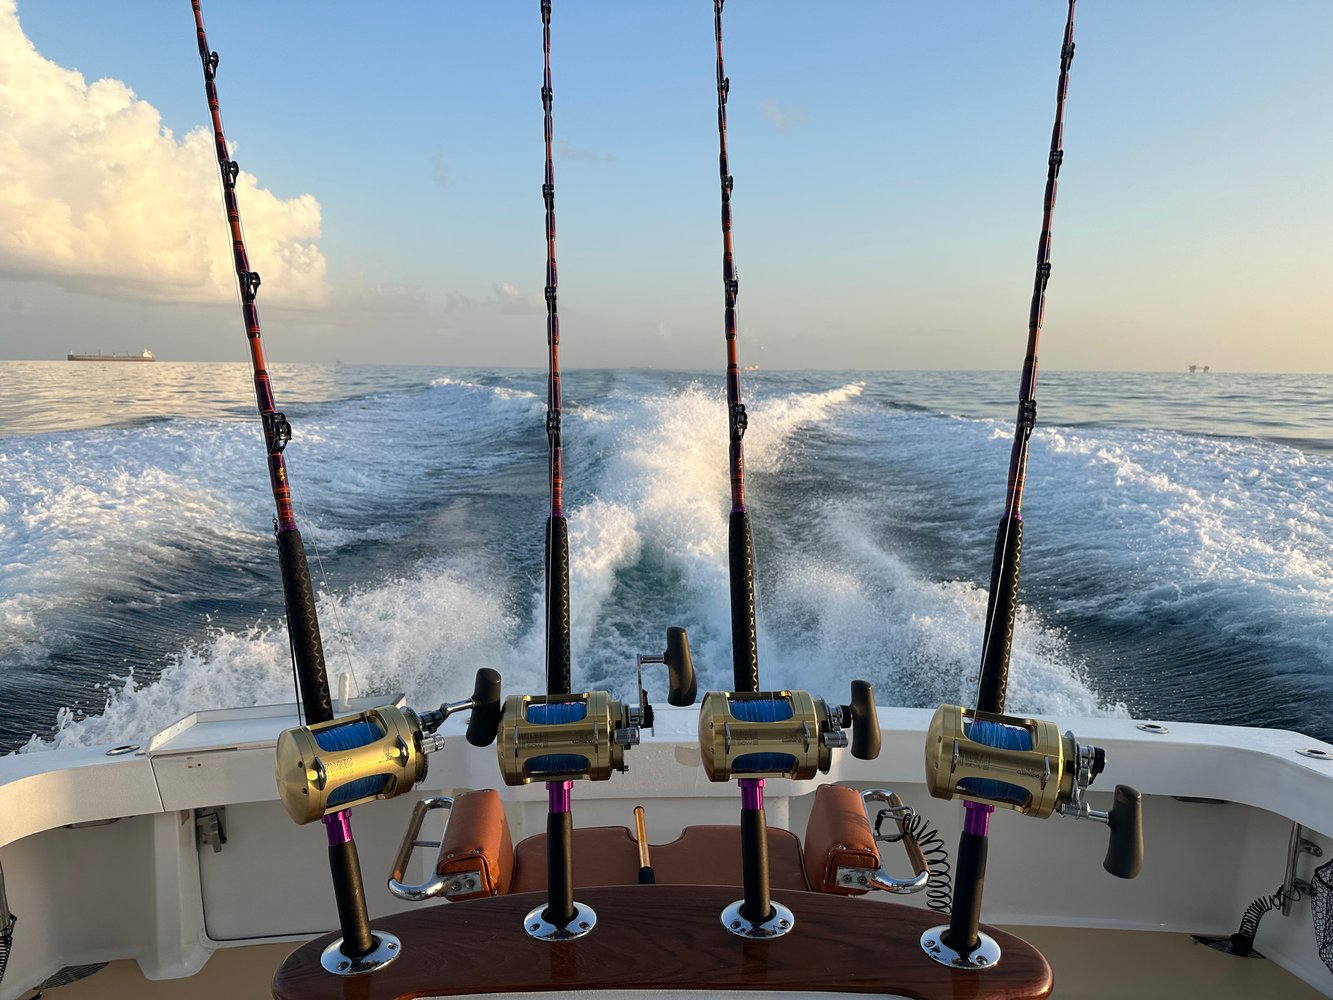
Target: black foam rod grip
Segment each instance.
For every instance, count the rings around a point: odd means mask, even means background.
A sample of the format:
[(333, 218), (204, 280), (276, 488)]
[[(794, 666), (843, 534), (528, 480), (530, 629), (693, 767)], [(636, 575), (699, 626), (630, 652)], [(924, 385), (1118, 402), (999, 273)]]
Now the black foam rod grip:
[(755, 600), (754, 595), (754, 567), (752, 537), (747, 511), (732, 511), (729, 522), (729, 565), (734, 677), (734, 690), (745, 694), (759, 691)]
[(871, 760), (878, 758), (881, 748), (881, 732), (878, 721), (872, 685), (864, 680), (852, 680), (851, 685), (851, 705), (852, 729), (851, 752), (856, 759)]
[(663, 657), (668, 668), (669, 682), (668, 703), (674, 706), (683, 707), (693, 705), (697, 694), (697, 682), (689, 646), (686, 630), (680, 627), (670, 627), (667, 631), (667, 646)]
[(970, 954), (978, 945), (981, 907), (988, 854), (988, 837), (963, 831), (959, 843), (957, 876), (949, 926), (942, 936), (944, 943), (962, 954)]
[(770, 920), (774, 914), (771, 898), (766, 817), (763, 809), (754, 810), (742, 808), (740, 819), (742, 865), (742, 878), (744, 890), (744, 901), (741, 908), (741, 915), (750, 921), (759, 922)]
[(552, 516), (547, 519), (546, 544), (546, 576), (547, 695), (571, 693), (570, 578), (568, 530), (566, 518)]
[(1114, 800), (1109, 815), (1110, 839), (1103, 865), (1107, 872), (1119, 878), (1131, 879), (1139, 875), (1144, 859), (1144, 846), (1142, 832), (1142, 797), (1140, 792), (1130, 786), (1117, 784), (1115, 788)]
[(501, 675), (492, 668), (481, 668), (477, 672), (472, 700), (475, 704), (471, 712), (466, 731), (466, 738), (473, 746), (482, 747), (490, 745), (496, 737), (501, 716)]
[(277, 533), (277, 541), (290, 640), (304, 712), (306, 725), (332, 720), (334, 716), (316, 610), (314, 593), (302, 540), (297, 529)]
[(1016, 611), (1023, 524), (1019, 517), (1007, 517), (1001, 520), (997, 533), (989, 592), (977, 704), (978, 710), (1001, 715), (1004, 709)]
[(568, 812), (548, 812), (547, 833), (548, 904), (542, 915), (545, 920), (559, 927), (565, 927), (574, 919), (572, 840), (572, 814)]
[(341, 949), (344, 955), (355, 958), (369, 953), (376, 946), (370, 926), (362, 876), (355, 842), (350, 839), (328, 847), (330, 867), (342, 937)]

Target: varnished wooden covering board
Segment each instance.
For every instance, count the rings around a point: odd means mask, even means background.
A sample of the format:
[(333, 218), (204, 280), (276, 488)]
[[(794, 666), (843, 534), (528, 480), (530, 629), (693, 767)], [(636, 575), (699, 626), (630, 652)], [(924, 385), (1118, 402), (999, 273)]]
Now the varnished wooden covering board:
[(783, 938), (765, 942), (746, 941), (727, 932), (720, 924), (720, 910), (739, 896), (735, 887), (655, 885), (580, 888), (575, 899), (594, 908), (599, 922), (589, 936), (555, 945), (530, 939), (522, 930), (523, 915), (546, 899), (542, 893), (527, 893), (449, 904), (423, 904), (422, 909), (374, 920), (374, 928), (395, 934), (402, 940), (402, 957), (368, 976), (339, 977), (323, 971), (318, 960), (333, 934), (306, 944), (290, 956), (273, 978), (276, 1000), (377, 1000), (517, 991), (624, 989), (744, 989), (884, 993), (943, 1000), (1016, 1000), (1049, 996), (1054, 981), (1047, 962), (1034, 948), (1015, 936), (988, 928), (1004, 950), (998, 967), (972, 974), (952, 970), (929, 959), (918, 945), (923, 931), (941, 922), (937, 913), (887, 902), (789, 891), (773, 894), (795, 914), (795, 928)]

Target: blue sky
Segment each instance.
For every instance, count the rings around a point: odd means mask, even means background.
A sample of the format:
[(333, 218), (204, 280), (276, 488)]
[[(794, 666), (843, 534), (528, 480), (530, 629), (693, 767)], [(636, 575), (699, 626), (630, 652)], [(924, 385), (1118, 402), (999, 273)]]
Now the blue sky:
[[(1065, 3), (928, 3), (729, 0), (724, 19), (743, 363), (775, 368), (1018, 368), (1026, 329)], [(223, 124), (249, 182), (240, 201), (253, 263), (265, 278), (260, 304), (269, 359), (544, 365), (541, 46), (538, 0), (420, 4), (204, 2), (210, 44), (219, 54)], [(1333, 3), (1081, 0), (1041, 360), (1046, 368), (1333, 371), (1333, 70)], [(0, 357), (23, 358), (150, 347), (169, 360), (239, 360), (246, 358), (209, 143), (186, 138), (208, 122), (189, 2), (20, 1), (0, 0), (0, 238)], [(721, 368), (723, 358), (711, 3), (556, 0), (552, 27), (563, 364)]]

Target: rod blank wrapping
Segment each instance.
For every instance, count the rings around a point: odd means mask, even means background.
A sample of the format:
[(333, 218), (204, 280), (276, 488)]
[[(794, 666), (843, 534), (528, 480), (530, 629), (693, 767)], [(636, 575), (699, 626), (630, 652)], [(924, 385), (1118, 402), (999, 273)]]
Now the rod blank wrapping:
[(746, 693), (758, 691), (757, 634), (754, 598), (754, 569), (752, 540), (748, 512), (731, 512), (729, 520), (729, 566), (734, 682), (734, 691)]
[(1001, 521), (997, 533), (986, 617), (987, 627), (983, 642), (982, 666), (976, 707), (985, 713), (1004, 714), (1007, 683), (1018, 597), (1018, 584), (1021, 556), (1023, 521), (1019, 518), (1007, 518)]
[(291, 646), (298, 667), (297, 673), (306, 724), (330, 721), (334, 716), (315, 604), (315, 596), (300, 532), (294, 529), (276, 534)]
[(565, 517), (551, 517), (547, 519), (546, 542), (547, 587), (546, 596), (547, 662), (547, 693), (551, 695), (566, 694), (571, 692), (570, 588), (568, 526)]

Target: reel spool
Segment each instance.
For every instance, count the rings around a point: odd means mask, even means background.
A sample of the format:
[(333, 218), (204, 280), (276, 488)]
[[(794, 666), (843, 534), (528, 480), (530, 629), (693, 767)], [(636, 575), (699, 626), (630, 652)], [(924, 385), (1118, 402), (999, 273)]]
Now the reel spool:
[(1104, 866), (1109, 873), (1124, 878), (1133, 878), (1142, 866), (1141, 795), (1127, 785), (1116, 785), (1114, 803), (1109, 813), (1091, 808), (1084, 795), (1090, 785), (1105, 768), (1106, 756), (1102, 748), (1079, 744), (1071, 731), (1061, 735), (1057, 726), (1048, 721), (986, 713), (957, 706), (943, 705), (938, 708), (928, 730), (925, 757), (926, 781), (931, 796), (947, 800), (956, 796), (973, 802), (1004, 807), (1042, 819), (1056, 812), (1078, 819), (1089, 819), (1105, 823), (1111, 828), (1111, 840)]
[(847, 727), (852, 727), (851, 752), (860, 759), (874, 759), (880, 750), (880, 735), (870, 683), (853, 680), (851, 705), (829, 705), (805, 691), (743, 692), (708, 692), (704, 697), (700, 712), (699, 741), (704, 768), (711, 781), (726, 781), (733, 777), (756, 778), (778, 777), (805, 780), (830, 769), (833, 749), (848, 746)]
[(519, 695), (506, 698), (500, 721), (497, 748), (501, 773), (507, 785), (582, 779), (607, 780), (613, 771), (625, 771), (624, 748), (638, 743), (642, 721), (639, 711), (611, 698), (605, 691), (568, 695)]
[(459, 711), (472, 710), (465, 736), (472, 745), (487, 746), (495, 737), (500, 711), (500, 675), (490, 668), (479, 669), (472, 698), (420, 714), (410, 709), (385, 706), (350, 716), (284, 731), (277, 740), (275, 775), (282, 804), (296, 823), (303, 824), (375, 799), (388, 799), (404, 793), (427, 776), (427, 755), (443, 746), (444, 738), (433, 735), (447, 717)]

